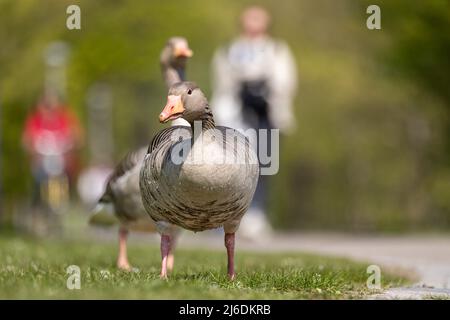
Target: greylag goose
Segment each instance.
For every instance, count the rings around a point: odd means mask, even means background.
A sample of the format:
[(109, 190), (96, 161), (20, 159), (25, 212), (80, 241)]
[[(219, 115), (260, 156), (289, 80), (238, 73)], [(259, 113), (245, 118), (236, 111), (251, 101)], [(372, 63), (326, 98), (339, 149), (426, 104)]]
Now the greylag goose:
[(140, 185), (144, 206), (150, 216), (155, 222), (161, 237), (161, 253), (162, 257), (161, 278), (167, 278), (167, 262), (171, 249), (174, 235), (180, 227), (194, 232), (223, 227), (225, 232), (225, 243), (228, 259), (228, 275), (231, 280), (235, 278), (234, 257), (235, 233), (239, 226), (240, 221), (250, 205), (259, 176), (259, 166), (256, 154), (250, 146), (247, 138), (236, 130), (227, 127), (215, 126), (212, 112), (202, 91), (193, 82), (181, 82), (173, 85), (169, 91), (167, 103), (159, 117), (161, 123), (183, 117), (191, 127), (173, 126), (162, 130), (153, 138), (141, 169), (140, 178)]
[[(117, 262), (118, 268), (129, 271), (131, 266), (128, 260), (126, 243), (129, 230), (152, 231), (156, 230), (154, 223), (149, 217), (145, 210), (143, 205), (139, 187), (139, 174), (142, 163), (147, 151), (147, 147), (142, 148), (129, 152), (118, 164), (110, 176), (106, 184), (106, 189), (97, 206), (96, 213), (89, 221), (93, 224), (97, 224), (101, 220), (100, 216), (105, 216), (111, 213), (119, 220), (119, 250)], [(184, 79), (184, 75), (187, 59), (192, 56), (192, 52), (189, 48), (187, 40), (181, 37), (174, 37), (169, 39), (167, 43), (162, 51), (160, 61), (164, 80), (169, 88), (174, 83), (178, 82)], [(173, 265), (173, 254), (169, 258), (169, 270)]]
[[(186, 80), (185, 77), (186, 63), (188, 58), (190, 58), (193, 54), (192, 50), (189, 48), (188, 43), (186, 39), (182, 37), (171, 37), (164, 48), (161, 53), (160, 60), (161, 68), (164, 80), (168, 89), (174, 84)], [(172, 125), (183, 125), (188, 126), (189, 124), (181, 118), (179, 119), (175, 119), (172, 121)]]

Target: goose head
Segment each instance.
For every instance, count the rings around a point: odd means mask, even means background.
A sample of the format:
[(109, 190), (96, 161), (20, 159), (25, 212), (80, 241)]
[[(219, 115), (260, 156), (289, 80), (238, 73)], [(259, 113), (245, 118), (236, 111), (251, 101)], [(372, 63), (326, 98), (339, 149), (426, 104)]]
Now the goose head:
[(166, 106), (164, 108), (159, 117), (160, 122), (162, 123), (179, 118), (183, 118), (192, 125), (196, 121), (200, 121), (214, 125), (213, 116), (206, 97), (199, 87), (194, 82), (180, 82), (171, 86), (168, 94)]
[(162, 67), (165, 68), (182, 69), (185, 67), (187, 59), (191, 57), (193, 54), (192, 50), (189, 48), (188, 43), (186, 39), (182, 37), (171, 37), (167, 42), (164, 48), (161, 53), (160, 60)]

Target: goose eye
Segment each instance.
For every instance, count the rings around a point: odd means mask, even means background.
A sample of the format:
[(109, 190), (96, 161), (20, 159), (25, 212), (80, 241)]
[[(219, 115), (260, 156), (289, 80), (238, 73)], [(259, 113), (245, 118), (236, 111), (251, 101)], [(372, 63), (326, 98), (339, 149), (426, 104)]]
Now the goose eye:
[(188, 89), (187, 94), (190, 95), (192, 94), (192, 89)]

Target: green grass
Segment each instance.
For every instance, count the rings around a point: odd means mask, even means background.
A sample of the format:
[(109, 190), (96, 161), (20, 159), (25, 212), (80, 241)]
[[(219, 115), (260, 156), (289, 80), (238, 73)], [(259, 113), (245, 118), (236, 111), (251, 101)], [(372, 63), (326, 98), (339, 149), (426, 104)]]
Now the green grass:
[[(370, 293), (365, 286), (367, 278), (366, 269), (367, 265), (353, 262), (348, 260), (322, 257), (306, 254), (289, 253), (263, 254), (237, 251), (237, 279), (232, 283), (225, 277), (225, 251), (214, 251), (178, 249), (176, 253), (175, 270), (167, 282), (158, 278), (160, 261), (159, 251), (156, 246), (130, 244), (129, 253), (130, 262), (140, 269), (136, 274), (119, 271), (115, 268), (116, 248), (115, 244), (61, 240), (56, 241), (29, 239), (14, 237), (0, 237), (0, 299), (28, 299), (153, 299), (287, 299), (360, 298)], [(70, 265), (78, 265), (81, 270), (81, 290), (69, 290), (66, 286), (67, 277), (66, 268)], [(403, 285), (407, 280), (398, 275), (382, 272), (382, 287)]]

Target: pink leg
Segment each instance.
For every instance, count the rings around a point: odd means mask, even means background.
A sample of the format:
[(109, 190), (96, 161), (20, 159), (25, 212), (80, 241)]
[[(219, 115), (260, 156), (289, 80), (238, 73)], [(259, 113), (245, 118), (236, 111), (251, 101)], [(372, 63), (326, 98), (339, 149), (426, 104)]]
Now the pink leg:
[(227, 250), (228, 262), (228, 275), (231, 281), (235, 279), (234, 261), (234, 257), (235, 237), (235, 233), (225, 233), (225, 246)]
[(173, 269), (174, 265), (174, 252), (176, 245), (177, 241), (177, 237), (176, 235), (172, 235), (171, 237), (170, 248), (169, 254), (167, 260), (167, 268), (170, 273)]
[(128, 231), (126, 228), (120, 227), (119, 230), (119, 253), (117, 262), (117, 266), (118, 268), (124, 270), (129, 271), (131, 270), (131, 266), (128, 261), (127, 254), (127, 241)]
[(167, 279), (167, 271), (168, 257), (170, 252), (171, 246), (171, 239), (169, 235), (163, 235), (165, 234), (161, 235), (161, 250), (162, 262), (160, 278)]
[(172, 252), (173, 248), (171, 248), (170, 252), (167, 259), (167, 268), (169, 272), (173, 270), (174, 262), (174, 254)]

